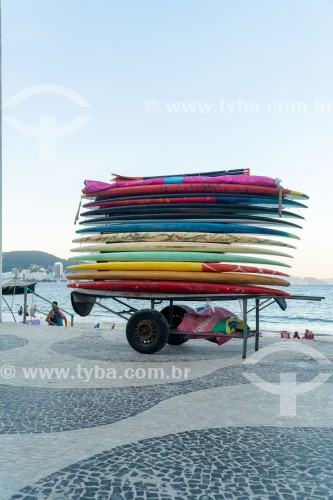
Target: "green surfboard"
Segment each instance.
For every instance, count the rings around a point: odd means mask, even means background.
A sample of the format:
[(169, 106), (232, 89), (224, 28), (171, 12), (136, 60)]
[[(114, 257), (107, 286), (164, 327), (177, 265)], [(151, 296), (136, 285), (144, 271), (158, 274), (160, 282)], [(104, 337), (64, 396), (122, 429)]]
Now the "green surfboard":
[(274, 265), (288, 267), (292, 267), (289, 265), (278, 261), (257, 257), (253, 257), (245, 255), (238, 255), (218, 253), (198, 252), (177, 252), (161, 251), (149, 252), (116, 252), (108, 253), (86, 254), (79, 259), (78, 256), (72, 257), (68, 260), (75, 261), (85, 261), (89, 260), (98, 261), (177, 261), (200, 262), (233, 262), (252, 263)]

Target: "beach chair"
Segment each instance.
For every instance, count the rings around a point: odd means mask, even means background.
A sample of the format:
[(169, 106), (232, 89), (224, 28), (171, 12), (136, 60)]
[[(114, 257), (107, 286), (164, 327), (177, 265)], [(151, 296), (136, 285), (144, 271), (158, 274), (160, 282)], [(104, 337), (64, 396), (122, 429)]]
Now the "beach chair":
[(311, 331), (304, 333), (303, 339), (312, 340), (314, 340), (314, 333)]
[(26, 320), (26, 324), (38, 325), (39, 327), (40, 323), (40, 320), (38, 319), (34, 319), (30, 320)]
[(290, 339), (290, 332), (286, 331), (281, 331), (280, 334), (280, 338), (289, 339)]

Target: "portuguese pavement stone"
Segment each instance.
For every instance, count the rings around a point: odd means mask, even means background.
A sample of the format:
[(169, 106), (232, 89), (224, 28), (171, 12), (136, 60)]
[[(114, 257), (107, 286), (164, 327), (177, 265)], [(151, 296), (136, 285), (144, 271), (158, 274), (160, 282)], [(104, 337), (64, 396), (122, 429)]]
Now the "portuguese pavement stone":
[(234, 339), (220, 347), (203, 340), (191, 341), (180, 346), (168, 346), (154, 355), (144, 356), (130, 349), (121, 326), (112, 331), (82, 327), (54, 329), (44, 326), (2, 324), (0, 330), (0, 499), (105, 499), (116, 500), (139, 499), (281, 499), (333, 499), (333, 343), (330, 338), (319, 337), (315, 342), (284, 340), (262, 337), (258, 353), (254, 353), (254, 340), (249, 340), (247, 361), (241, 359), (242, 341)]

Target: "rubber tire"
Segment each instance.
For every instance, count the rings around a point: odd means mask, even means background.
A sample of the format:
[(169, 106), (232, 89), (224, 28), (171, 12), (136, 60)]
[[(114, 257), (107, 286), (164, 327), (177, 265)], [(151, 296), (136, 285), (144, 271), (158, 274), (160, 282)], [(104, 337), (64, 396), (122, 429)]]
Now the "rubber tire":
[(127, 322), (126, 331), (127, 340), (130, 346), (135, 350), (143, 354), (151, 354), (157, 352), (163, 348), (169, 339), (169, 326), (167, 321), (161, 313), (155, 310), (149, 309), (144, 309), (134, 313)]
[[(172, 328), (177, 328), (183, 319), (188, 310), (181, 306), (175, 305), (173, 306), (172, 324), (169, 326)], [(184, 335), (178, 334), (174, 334), (170, 333), (169, 338), (167, 342), (170, 345), (180, 345), (184, 343), (188, 340)], [(161, 314), (165, 317), (168, 322), (170, 320), (169, 316), (170, 306), (168, 306), (161, 310)]]

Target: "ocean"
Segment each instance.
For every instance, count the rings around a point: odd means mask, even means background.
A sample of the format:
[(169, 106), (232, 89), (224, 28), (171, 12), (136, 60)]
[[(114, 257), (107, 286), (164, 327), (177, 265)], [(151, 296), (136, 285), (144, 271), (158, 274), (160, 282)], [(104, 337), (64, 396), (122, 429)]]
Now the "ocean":
[[(277, 334), (280, 330), (297, 331), (302, 334), (306, 328), (319, 335), (333, 335), (333, 286), (327, 285), (292, 286), (287, 289), (294, 295), (326, 297), (321, 302), (292, 300), (287, 301), (288, 306), (286, 310), (282, 311), (277, 304), (273, 304), (260, 312), (260, 331), (269, 334)], [(95, 305), (89, 316), (83, 318), (74, 313), (71, 304), (70, 295), (71, 291), (64, 282), (41, 282), (36, 285), (35, 293), (51, 301), (56, 300), (61, 308), (74, 315), (74, 324), (85, 323), (110, 325), (114, 323), (125, 325), (126, 321), (113, 313), (106, 311), (102, 308)], [(13, 316), (3, 299), (3, 322), (22, 321), (22, 317), (18, 316), (17, 311), (23, 303), (23, 296), (4, 296), (13, 312)], [(38, 311), (35, 316), (44, 322), (45, 316), (41, 313), (47, 313), (52, 306), (38, 297), (29, 294), (28, 299), (29, 309), (33, 303), (37, 304)], [(241, 314), (241, 303), (237, 300), (233, 301), (214, 302), (214, 304), (223, 306), (237, 314)], [(130, 300), (130, 304), (137, 309), (142, 309), (150, 306), (150, 301)], [(102, 299), (104, 304), (116, 311), (123, 308), (110, 299)], [(255, 325), (254, 313), (250, 313), (248, 321), (250, 327)], [(198, 302), (185, 302), (189, 306), (196, 307), (206, 304)], [(159, 311), (169, 303), (164, 302), (156, 307)]]

